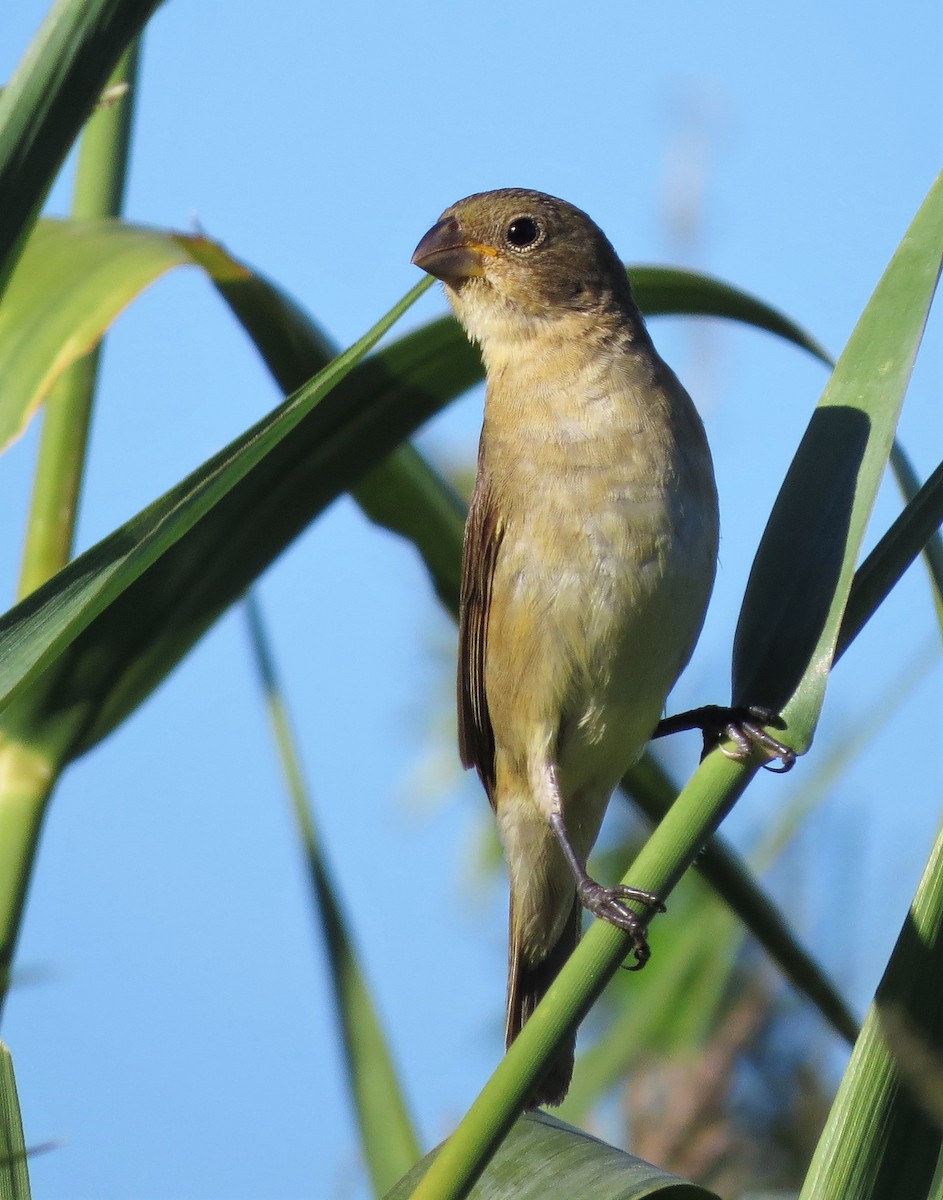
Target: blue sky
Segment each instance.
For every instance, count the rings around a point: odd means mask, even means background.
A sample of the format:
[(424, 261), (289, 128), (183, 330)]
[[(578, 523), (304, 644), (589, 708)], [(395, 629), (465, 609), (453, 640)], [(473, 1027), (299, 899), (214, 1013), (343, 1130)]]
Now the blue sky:
[[(932, 4), (800, 0), (792, 5), (497, 4), (267, 5), (180, 0), (159, 10), (146, 35), (127, 206), (130, 220), (181, 229), (197, 224), (293, 293), (340, 343), (352, 341), (417, 280), (411, 249), (445, 205), (470, 192), (512, 184), (549, 190), (589, 210), (628, 261), (675, 263), (712, 272), (780, 307), (834, 351), (840, 350), (941, 163), (940, 11)], [(67, 773), (47, 819), (3, 1034), (14, 1055), (29, 1142), (62, 1141), (32, 1165), (38, 1200), (365, 1196), (317, 931), (238, 612), (227, 617), (127, 725)], [(471, 1101), (499, 1055), (505, 944), (504, 891), (476, 883), (474, 858), (488, 810), (473, 778), (462, 778), (447, 740), (453, 635), (410, 548), (368, 524), (349, 500), (336, 503), (263, 578), (261, 590), (328, 853), (427, 1145), (441, 1138)], [(277, 402), (276, 391), (241, 333), (196, 271), (181, 271), (157, 284), (121, 318), (107, 347), (79, 537), (84, 548), (138, 510)], [(784, 892), (801, 930), (864, 1008), (904, 916), (939, 818), (941, 672), (938, 660), (876, 742), (836, 784), (805, 851), (802, 896)], [(703, 640), (669, 708), (727, 699), (731, 637), (752, 555), (782, 476), (825, 380), (821, 367), (767, 335), (723, 324), (657, 320), (651, 332), (700, 405), (714, 450), (724, 519), (720, 573)], [(904, 662), (939, 653), (925, 581), (914, 570), (834, 676), (813, 760), (873, 713)], [(940, 460), (940, 314), (934, 314), (901, 422), (901, 438), (923, 476)], [(0, 463), (0, 573), (10, 596), (36, 443), (33, 430)], [(472, 462), (482, 397), (471, 395), (422, 431), (421, 446), (445, 464)], [(724, 830), (748, 846), (814, 761), (784, 780), (762, 779)], [(44, 14), (44, 4), (21, 0), (0, 21), (0, 77), (8, 76)], [(858, 929), (843, 912), (866, 905), (880, 887), (882, 921)], [(404, 329), (445, 310), (437, 290), (409, 314)], [(898, 510), (888, 487), (873, 518), (878, 533)], [(679, 772), (694, 765), (695, 745), (672, 749)], [(63, 212), (69, 190), (57, 187), (50, 207)]]

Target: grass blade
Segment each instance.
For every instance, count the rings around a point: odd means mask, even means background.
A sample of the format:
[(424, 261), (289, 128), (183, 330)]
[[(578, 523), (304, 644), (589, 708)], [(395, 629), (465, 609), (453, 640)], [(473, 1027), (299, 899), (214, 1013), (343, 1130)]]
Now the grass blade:
[[(924, 549), (924, 556), (929, 574), (934, 603), (941, 632), (943, 635), (943, 538), (938, 531), (931, 536)], [(891, 462), (898, 484), (907, 503), (914, 501), (921, 486), (908, 458), (899, 442), (895, 442), (891, 455)]]
[(328, 957), (338, 1021), (342, 1035), (349, 1084), (361, 1134), (361, 1142), (376, 1196), (380, 1196), (416, 1162), (422, 1154), (392, 1057), (323, 854), (308, 793), (259, 604), (251, 593), (246, 602), (250, 647), (264, 693), (269, 718), (296, 823), (296, 829), (306, 860), (315, 904)]
[(12, 1061), (9, 1051), (4, 1044), (0, 1042), (0, 1200), (29, 1200), (30, 1194), (25, 1143)]
[[(126, 589), (200, 521), (211, 517), (217, 505), (299, 425), (303, 418), (316, 409), (327, 442), (354, 441), (355, 456), (367, 456), (360, 446), (362, 411), (339, 411), (336, 399), (330, 404), (321, 403), (364, 357), (425, 288), (421, 283), (391, 310), (369, 332), (289, 400), (122, 527), (67, 566), (56, 577), (0, 619), (0, 703), (6, 705), (62, 653), (94, 619), (122, 596)], [(394, 415), (387, 412), (387, 439), (395, 445), (402, 434)], [(330, 498), (350, 485), (351, 479), (329, 481)], [(378, 383), (383, 370), (374, 366), (369, 383)], [(399, 420), (409, 428), (409, 419)]]
[(920, 553), (925, 551), (938, 618), (943, 618), (943, 556), (938, 531), (943, 518), (943, 463), (914, 494), (904, 509), (861, 565), (855, 575), (849, 594), (835, 646), (834, 657), (838, 659), (887, 595), (907, 568)]
[(924, 1200), (932, 1181), (941, 1147), (943, 1107), (940, 1103), (940, 1080), (943, 1069), (943, 959), (943, 835), (937, 839), (913, 903), (853, 1053), (814, 1156), (799, 1200), (842, 1200), (850, 1196), (881, 1200)]
[(628, 270), (636, 301), (646, 316), (665, 315), (707, 316), (731, 319), (771, 333), (807, 351), (828, 366), (832, 365), (827, 352), (812, 336), (789, 318), (764, 302), (719, 279), (697, 272), (675, 268), (644, 266), (631, 266)]

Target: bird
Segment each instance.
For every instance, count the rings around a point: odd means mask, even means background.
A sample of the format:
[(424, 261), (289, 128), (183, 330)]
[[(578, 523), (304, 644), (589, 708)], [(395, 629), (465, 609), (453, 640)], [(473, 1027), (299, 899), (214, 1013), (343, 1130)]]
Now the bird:
[[(669, 692), (694, 651), (712, 591), (718, 554), (719, 514), (712, 458), (701, 419), (685, 388), (654, 348), (622, 262), (604, 233), (585, 212), (563, 200), (532, 189), (506, 188), (471, 195), (448, 207), (418, 243), (411, 262), (441, 281), (452, 311), (483, 357), (487, 386), (476, 476), (464, 535), (459, 624), (458, 706), (459, 748), (463, 765), (476, 768), (496, 817), (510, 878), (509, 955), (505, 1037), (510, 1046), (578, 942), (583, 908), (628, 932), (637, 970), (649, 957), (644, 918), (628, 906), (635, 901), (650, 913), (664, 909), (659, 897), (633, 888), (605, 886), (589, 876), (586, 865), (613, 790), (655, 733)], [(561, 1103), (573, 1072), (575, 1033), (536, 1087), (528, 1107)]]

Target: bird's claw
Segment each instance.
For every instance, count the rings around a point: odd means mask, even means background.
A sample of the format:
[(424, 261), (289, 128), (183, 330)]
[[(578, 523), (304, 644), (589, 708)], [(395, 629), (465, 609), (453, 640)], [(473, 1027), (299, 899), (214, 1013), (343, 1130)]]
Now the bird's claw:
[[(787, 773), (795, 764), (798, 756), (794, 750), (768, 732), (763, 726), (784, 727), (782, 719), (775, 711), (764, 706), (753, 705), (724, 709), (727, 720), (715, 731), (704, 730), (705, 753), (725, 737), (734, 743), (736, 750), (720, 745), (721, 752), (727, 757), (736, 761), (746, 761), (757, 751), (768, 758), (762, 767), (775, 773)], [(713, 736), (709, 741), (709, 731)], [(778, 759), (779, 765), (774, 765)]]
[(607, 887), (587, 878), (578, 885), (579, 900), (594, 916), (620, 928), (632, 937), (632, 952), (636, 962), (628, 970), (640, 970), (650, 958), (651, 952), (647, 941), (644, 920), (627, 906), (627, 901), (634, 901), (643, 904), (656, 913), (665, 911), (665, 905), (657, 895), (624, 885)]
[[(702, 759), (718, 745), (723, 754), (736, 761), (745, 761), (758, 752), (766, 759), (764, 768), (781, 773), (791, 770), (798, 756), (793, 749), (769, 733), (764, 727), (784, 728), (784, 722), (775, 710), (760, 705), (734, 706), (707, 705), (660, 720), (653, 734), (656, 738), (691, 729), (700, 729), (703, 739)], [(725, 739), (734, 743), (734, 749), (721, 744)], [(778, 759), (781, 765), (772, 765)]]

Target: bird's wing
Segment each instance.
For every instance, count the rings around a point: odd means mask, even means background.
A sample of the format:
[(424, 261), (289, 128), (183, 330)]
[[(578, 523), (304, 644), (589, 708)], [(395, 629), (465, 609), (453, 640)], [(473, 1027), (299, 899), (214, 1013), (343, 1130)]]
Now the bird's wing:
[(489, 614), (495, 565), (503, 534), (502, 524), (487, 488), (476, 488), (466, 526), (462, 570), (459, 642), (458, 695), (459, 748), (463, 765), (477, 768), (493, 808), (495, 779), (495, 746), (485, 687), (485, 667)]

